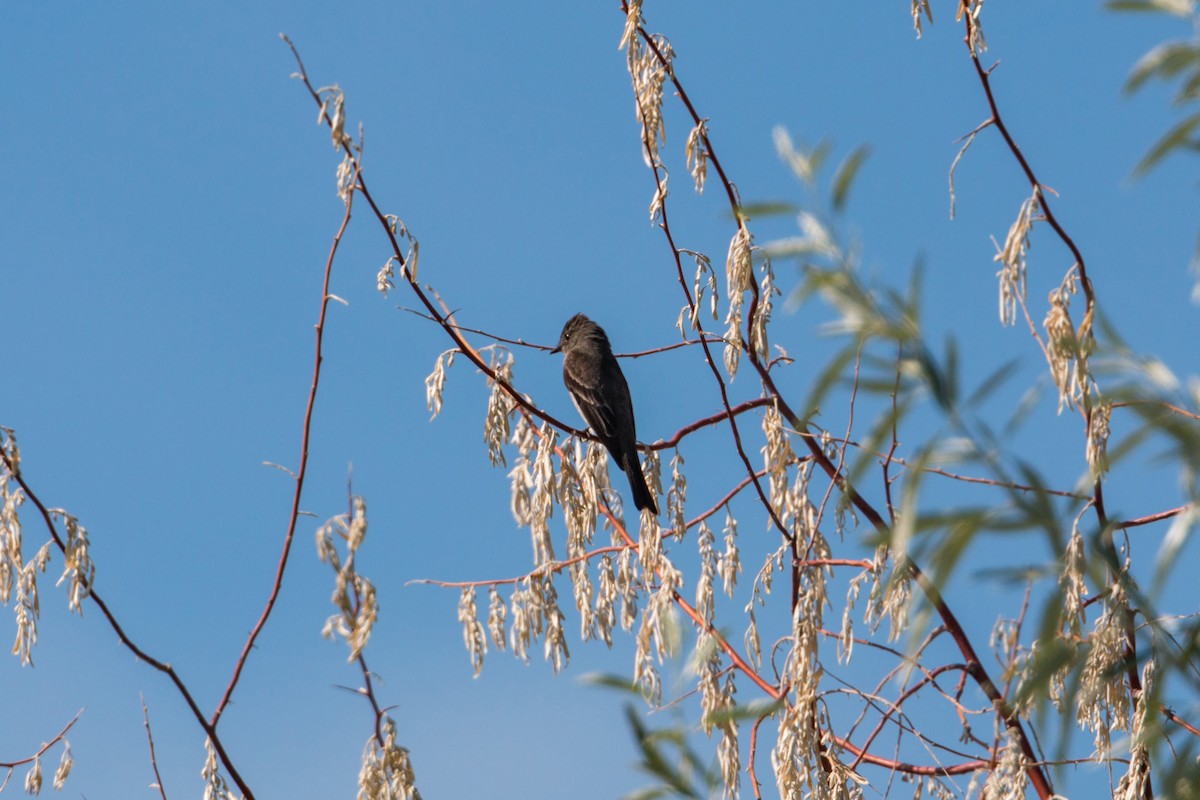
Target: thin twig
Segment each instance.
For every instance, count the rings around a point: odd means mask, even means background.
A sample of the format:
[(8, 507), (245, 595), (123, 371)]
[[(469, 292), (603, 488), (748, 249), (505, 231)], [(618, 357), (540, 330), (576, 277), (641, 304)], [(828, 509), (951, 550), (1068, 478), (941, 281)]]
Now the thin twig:
[[(750, 477), (763, 507), (781, 534), (789, 538), (793, 536), (779, 517), (768, 497), (745, 450), (736, 418), (733, 413), (727, 385), (720, 372), (708, 342), (702, 335), (700, 343), (721, 396), (722, 404), (725, 408), (736, 451)], [(660, 228), (670, 248), (675, 266), (677, 278), (693, 319), (699, 318), (694, 297), (689, 287), (683, 268), (681, 255), (683, 250), (677, 246), (670, 226), (660, 165), (656, 160), (651, 165), (657, 195), (664, 198), (659, 208)], [(672, 65), (665, 57), (654, 38), (640, 25), (637, 33), (650, 49), (674, 86), (679, 97), (684, 102), (696, 125), (701, 125), (701, 120), (675, 73)], [(717, 172), (734, 209), (737, 227), (745, 229), (745, 217), (737, 213), (738, 205), (736, 195), (706, 134), (704, 135), (707, 158)], [(757, 281), (751, 280), (751, 306), (746, 318), (748, 327), (753, 320), (759, 292)], [(647, 126), (642, 126), (643, 145), (647, 154), (656, 151), (649, 138), (655, 135)], [(622, 11), (628, 16), (628, 3), (622, 0)], [(641, 96), (635, 91), (635, 101), (641, 103)], [(751, 341), (747, 335), (743, 341)]]
[[(449, 325), (457, 331), (475, 334), (501, 343), (519, 346), (545, 352), (551, 351), (554, 346), (527, 342), (521, 338), (513, 339), (497, 335), (484, 330), (469, 327), (450, 322)], [(646, 350), (629, 353), (615, 353), (615, 358), (637, 358), (700, 344), (701, 339), (685, 339), (683, 341)], [(417, 310), (401, 306), (397, 309), (435, 323), (442, 324), (437, 318)], [(701, 338), (714, 343), (724, 341), (721, 337), (703, 334)]]
[(5, 768), (11, 771), (17, 767), (34, 762), (42, 756), (59, 742), (63, 740), (66, 735), (81, 717), (85, 709), (80, 709), (72, 719), (59, 731), (57, 735), (47, 742), (42, 744), (41, 748), (29, 757), (9, 762), (4, 761), (0, 761), (0, 768)]
[(770, 405), (772, 401), (768, 398), (758, 398), (741, 403), (736, 406), (698, 420), (680, 429), (669, 439), (656, 442), (643, 449), (656, 450), (668, 449), (674, 447), (681, 441), (683, 437), (700, 429), (720, 422), (750, 410)]
[(1114, 528), (1121, 529), (1140, 526), (1171, 518), (1195, 508), (1195, 504), (1190, 503), (1181, 506), (1134, 519), (1120, 521), (1112, 524)]
[[(88, 597), (99, 610), (122, 644), (140, 660), (168, 677), (211, 742), (222, 764), (243, 795), (243, 800), (253, 800), (253, 793), (243, 779), (226, 750), (214, 726), (209, 723), (187, 686), (172, 666), (152, 656), (135, 643), (128, 635), (106, 603), (92, 586), (88, 586)], [(0, 447), (0, 459), (28, 498), (38, 510), (53, 540), (61, 552), (66, 553), (66, 546), (56, 528), (49, 510), (25, 480), (24, 474), (16, 471), (7, 453)]]
[(161, 777), (156, 758), (155, 747), (148, 715), (148, 710), (143, 695), (139, 694), (143, 711), (144, 721), (144, 726), (146, 730), (148, 740), (150, 759), (155, 777), (154, 787), (158, 789), (163, 800), (167, 800), (164, 784)]
[(1171, 709), (1165, 706), (1161, 707), (1162, 712), (1166, 718), (1175, 723), (1197, 737), (1200, 737), (1200, 729), (1182, 719)]
[(212, 714), (210, 725), (215, 729), (235, 690), (250, 654), (277, 602), (288, 562), (300, 511), (301, 500), (308, 464), (308, 456), (312, 422), (323, 362), (323, 341), (326, 317), (330, 299), (330, 288), (332, 269), (342, 238), (351, 220), (354, 192), (350, 191), (346, 199), (343, 218), (333, 238), (325, 266), (319, 314), (315, 328), (314, 365), (302, 428), (300, 460), (296, 475), (291, 509), (279, 560), (269, 596), (257, 622), (248, 636), (223, 695)]

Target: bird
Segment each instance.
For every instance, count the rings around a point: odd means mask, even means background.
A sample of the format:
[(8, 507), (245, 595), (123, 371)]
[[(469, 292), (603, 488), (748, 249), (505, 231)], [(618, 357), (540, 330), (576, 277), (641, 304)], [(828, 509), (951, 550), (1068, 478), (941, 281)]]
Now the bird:
[(636, 447), (636, 429), (631, 397), (627, 382), (614, 355), (608, 338), (603, 329), (581, 312), (570, 318), (563, 327), (558, 344), (551, 352), (564, 354), (563, 379), (572, 401), (594, 435), (606, 448), (620, 469), (626, 473), (637, 510), (649, 509), (656, 517), (659, 512), (655, 499), (648, 488)]

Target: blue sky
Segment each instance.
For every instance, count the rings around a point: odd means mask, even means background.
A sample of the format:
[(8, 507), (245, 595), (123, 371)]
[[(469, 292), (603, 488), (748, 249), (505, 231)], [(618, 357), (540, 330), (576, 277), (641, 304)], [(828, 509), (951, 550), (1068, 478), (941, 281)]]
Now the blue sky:
[[(0, 69), (5, 74), (8, 124), (0, 128), (0, 231), (6, 244), (0, 293), (8, 342), (0, 391), (0, 424), (17, 430), (26, 478), (49, 506), (69, 508), (91, 531), (98, 587), (137, 642), (178, 669), (207, 709), (216, 702), (269, 589), (287, 519), (292, 483), (263, 461), (296, 467), (325, 254), (343, 213), (333, 180), (337, 160), (278, 32), (294, 39), (315, 82), (344, 88), (350, 125), (365, 124), (367, 180), (386, 211), (399, 215), (421, 240), (421, 272), (468, 326), (553, 344), (564, 320), (582, 310), (604, 325), (620, 352), (671, 343), (681, 301), (666, 248), (647, 215), (653, 185), (642, 162), (616, 4), (362, 3), (349, 6), (273, 3), (6, 4), (0, 14)], [(359, 568), (379, 585), (382, 617), (368, 653), (428, 798), (486, 790), (495, 797), (617, 796), (641, 785), (617, 696), (579, 683), (581, 674), (632, 670), (628, 638), (611, 651), (571, 639), (573, 663), (565, 675), (494, 652), (474, 681), (455, 618), (457, 594), (407, 581), (515, 576), (529, 570), (529, 536), (511, 521), (505, 471), (489, 467), (481, 439), (487, 387), (463, 360), (450, 373), (443, 416), (429, 424), (422, 382), (449, 341), (439, 329), (396, 308), (413, 302), (405, 290), (382, 299), (373, 288), (387, 245), (361, 205), (337, 259), (331, 290), (349, 303), (330, 307), (304, 510), (280, 606), (260, 642), (221, 730), (259, 797), (350, 796), (370, 721), (366, 704), (336, 686), (357, 685), (342, 648), (319, 638), (333, 581), (311, 545), (317, 523), (344, 510), (348, 467), (370, 508), (371, 528)], [(1016, 356), (1027, 384), (1044, 369), (1025, 332), (997, 324), (992, 236), (1001, 241), (1028, 189), (994, 131), (982, 134), (957, 171), (958, 219), (949, 221), (946, 174), (961, 137), (986, 118), (986, 106), (948, 2), (919, 41), (902, 4), (721, 3), (646, 3), (648, 26), (673, 40), (678, 71), (745, 201), (803, 200), (801, 188), (773, 151), (772, 129), (784, 125), (797, 141), (833, 140), (838, 157), (860, 143), (872, 148), (845, 215), (844, 231), (862, 242), (864, 274), (903, 287), (916, 260), (925, 264), (927, 338), (934, 343), (956, 330), (969, 383)], [(1186, 24), (1075, 5), (988, 4), (984, 13), (996, 88), (1008, 124), (1048, 187), (1056, 212), (1084, 251), (1104, 310), (1135, 351), (1158, 354), (1180, 377), (1193, 374), (1196, 314), (1187, 267), (1197, 236), (1195, 161), (1176, 156), (1139, 183), (1127, 179), (1136, 161), (1175, 117), (1160, 86), (1126, 98), (1120, 89), (1132, 64), (1155, 43), (1189, 34)], [(85, 707), (71, 740), (77, 764), (67, 790), (91, 798), (153, 796), (138, 694), (149, 704), (163, 777), (172, 796), (198, 792), (204, 740), (170, 685), (123, 650), (93, 607), (79, 620), (47, 579), (35, 669), (0, 659), (0, 760), (23, 757)], [(689, 353), (626, 364), (643, 440), (663, 439), (695, 417), (716, 411), (716, 398), (687, 389), (699, 366)], [(667, 120), (674, 225), (681, 242), (722, 262), (732, 227), (715, 183), (701, 199), (691, 194), (682, 156), (688, 125), (673, 106)], [(1019, 445), (1054, 444), (1043, 463), (1061, 486), (1081, 471), (1080, 424), (1045, 400)], [(796, 391), (832, 348), (817, 330), (827, 312), (779, 313), (773, 336), (797, 358)], [(554, 416), (575, 422), (556, 358), (519, 352), (516, 382)], [(1131, 517), (1183, 502), (1171, 475), (1150, 495), (1144, 482), (1115, 483), (1111, 501)], [(1031, 252), (1030, 301), (1040, 305), (1071, 262), (1044, 233)], [(708, 434), (684, 452), (697, 465), (730, 457), (727, 437)], [(1013, 589), (989, 585), (977, 601), (982, 644), (996, 612), (986, 599)], [(724, 484), (695, 473), (695, 508), (711, 505)], [(786, 217), (754, 225), (761, 242), (796, 232)], [(799, 282), (791, 264), (776, 265), (785, 295)], [(26, 541), (40, 545), (42, 535), (26, 508)], [(756, 387), (747, 372), (735, 386), (749, 397)]]

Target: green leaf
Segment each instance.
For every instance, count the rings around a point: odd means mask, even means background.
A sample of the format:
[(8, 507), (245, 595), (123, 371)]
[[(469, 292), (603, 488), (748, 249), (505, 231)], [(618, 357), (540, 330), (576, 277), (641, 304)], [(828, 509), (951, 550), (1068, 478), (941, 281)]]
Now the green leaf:
[(1037, 653), (1032, 662), (1029, 674), (1020, 682), (1016, 700), (1018, 704), (1030, 697), (1048, 698), (1050, 682), (1058, 671), (1072, 664), (1077, 655), (1076, 648), (1056, 638), (1043, 638), (1039, 643)]
[(756, 720), (770, 716), (788, 705), (785, 697), (775, 701), (757, 701), (744, 705), (736, 705), (730, 708), (714, 711), (706, 716), (705, 721), (714, 725), (720, 725), (730, 721)]
[(833, 180), (832, 201), (833, 209), (840, 212), (843, 208), (856, 175), (870, 153), (868, 145), (860, 145), (847, 156), (838, 167)]
[(1175, 41), (1165, 43), (1154, 48), (1144, 55), (1135, 65), (1124, 88), (1125, 93), (1135, 93), (1150, 77), (1164, 80), (1174, 77), (1189, 69), (1200, 69), (1200, 46), (1195, 43)]
[(974, 391), (968, 399), (967, 404), (972, 406), (981, 402), (997, 389), (1015, 373), (1020, 363), (1019, 359), (1012, 359), (1001, 366), (985, 379)]
[(820, 171), (832, 149), (832, 144), (827, 140), (820, 140), (812, 149), (808, 155), (809, 162), (812, 174), (814, 175)]
[(1191, 15), (1194, 11), (1194, 2), (1190, 0), (1109, 0), (1106, 6), (1110, 11), (1125, 12), (1145, 12), (1166, 13), (1185, 18)]
[(1178, 106), (1200, 99), (1200, 68), (1197, 68), (1183, 83), (1173, 99), (1173, 103)]
[(957, 407), (957, 350), (951, 338), (948, 342), (944, 368), (941, 367), (927, 347), (921, 347), (913, 356), (913, 363), (917, 366), (922, 377), (933, 398), (944, 411), (951, 412)]
[[(737, 215), (743, 219), (747, 219), (794, 214), (798, 212), (798, 207), (793, 204), (781, 201), (779, 202), (767, 202), (744, 204), (738, 207)], [(728, 218), (733, 218), (733, 212), (727, 212)]]
[(965, 510), (951, 519), (944, 536), (939, 537), (934, 541), (927, 542), (926, 546), (933, 546), (933, 552), (925, 554), (928, 558), (933, 579), (939, 586), (948, 581), (956, 566), (965, 554), (979, 532), (986, 526), (989, 516), (987, 511), (974, 512)]
[(1143, 176), (1161, 160), (1176, 149), (1193, 149), (1200, 147), (1200, 143), (1190, 138), (1193, 133), (1200, 125), (1200, 113), (1195, 113), (1182, 121), (1175, 126), (1155, 144), (1147, 154), (1134, 169), (1132, 178), (1137, 179)]
[(1015, 585), (1022, 585), (1032, 582), (1057, 579), (1057, 572), (1055, 568), (1048, 565), (1028, 564), (1023, 566), (1009, 566), (989, 568), (982, 568), (975, 571), (973, 575), (982, 580), (990, 580)]
[(643, 692), (636, 684), (623, 677), (617, 675), (600, 673), (589, 673), (580, 676), (578, 680), (582, 683), (618, 690), (641, 697)]

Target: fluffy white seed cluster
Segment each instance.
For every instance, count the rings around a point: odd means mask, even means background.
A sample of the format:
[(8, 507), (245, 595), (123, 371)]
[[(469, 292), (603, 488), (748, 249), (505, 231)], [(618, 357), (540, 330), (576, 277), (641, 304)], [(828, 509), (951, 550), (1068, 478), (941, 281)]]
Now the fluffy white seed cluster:
[(732, 597), (737, 581), (737, 577), (742, 571), (739, 549), (737, 543), (737, 522), (728, 510), (723, 532), (724, 551), (718, 559), (717, 568), (723, 584), (723, 589), (727, 596)]
[(1087, 562), (1084, 541), (1080, 529), (1081, 515), (1076, 517), (1070, 538), (1062, 556), (1059, 577), (1059, 586), (1062, 592), (1063, 600), (1058, 629), (1074, 641), (1079, 641), (1086, 618), (1086, 609), (1085, 605), (1088, 595), (1088, 590), (1085, 579)]
[(463, 626), (464, 641), (473, 667), (474, 677), (478, 678), (481, 673), (487, 646), (483, 625), (479, 622), (476, 605), (476, 591), (474, 586), (463, 587), (458, 606), (458, 620)]
[(788, 468), (797, 460), (778, 408), (773, 405), (767, 407), (762, 420), (762, 427), (765, 443), (761, 450), (768, 479), (770, 504), (775, 516), (782, 520), (790, 512), (793, 517), (796, 513), (795, 505), (798, 498), (790, 490), (791, 477)]
[(1003, 247), (999, 247), (994, 260), (1002, 265), (998, 272), (1000, 320), (1003, 325), (1015, 325), (1017, 304), (1024, 305), (1026, 294), (1026, 263), (1030, 242), (1030, 235), (1035, 217), (1040, 209), (1040, 189), (1035, 189), (1032, 195), (1022, 203), (1016, 219), (1010, 228)]
[(869, 570), (858, 573), (849, 583), (843, 610), (842, 624), (838, 642), (838, 657), (839, 663), (849, 663), (853, 655), (854, 641), (854, 610), (863, 584), (873, 578), (873, 572)]
[(324, 124), (327, 117), (331, 132), (331, 144), (335, 150), (345, 151), (336, 173), (338, 197), (348, 205), (357, 180), (357, 163), (356, 154), (361, 155), (361, 146), (354, 146), (352, 139), (345, 131), (346, 119), (346, 99), (344, 93), (337, 84), (319, 88), (316, 93), (322, 100), (318, 115), (317, 124)]
[(648, 702), (654, 706), (661, 705), (661, 680), (657, 666), (678, 651), (681, 634), (675, 612), (676, 593), (683, 583), (682, 574), (664, 556), (660, 556), (657, 565), (659, 585), (649, 596), (636, 639), (635, 663), (633, 680), (641, 689)]
[(987, 48), (981, 24), (981, 14), (984, 0), (967, 0), (960, 3), (956, 17), (956, 21), (960, 21), (966, 13), (970, 20), (968, 43), (973, 53), (977, 56)]
[(1071, 320), (1069, 311), (1070, 297), (1078, 292), (1078, 275), (1077, 266), (1073, 266), (1067, 273), (1061, 286), (1049, 293), (1049, 307), (1043, 325), (1046, 332), (1046, 354), (1052, 377), (1059, 394), (1059, 413), (1065, 407), (1072, 408), (1086, 405), (1090, 395), (1095, 395), (1095, 386), (1090, 376), (1089, 359), (1093, 345), (1090, 321), (1090, 314), (1085, 315), (1085, 322), (1077, 332)]
[(457, 348), (453, 348), (440, 354), (435, 361), (434, 369), (425, 380), (427, 408), (431, 411), (431, 421), (439, 415), (443, 406), (443, 395), (448, 369), (452, 367), (455, 355), (459, 352)]
[(741, 329), (745, 294), (751, 290), (754, 281), (752, 263), (752, 238), (749, 231), (744, 225), (740, 225), (731, 240), (728, 250), (726, 264), (726, 292), (729, 305), (725, 321), (726, 325), (724, 357), (724, 365), (731, 380), (735, 377), (738, 369), (743, 342)]
[[(355, 559), (367, 532), (366, 502), (362, 497), (357, 496), (352, 499), (352, 513), (337, 516), (329, 520), (318, 529), (316, 536), (318, 555), (323, 562), (328, 563), (335, 573), (335, 587), (330, 600), (339, 612), (328, 617), (321, 634), (327, 638), (341, 637), (349, 647), (348, 662), (357, 659), (367, 644), (378, 616), (378, 607), (375, 588), (370, 580), (356, 571)], [(346, 555), (341, 554), (335, 538), (342, 540)]]
[(1097, 403), (1091, 410), (1088, 421), (1088, 431), (1086, 449), (1086, 458), (1093, 481), (1099, 480), (1108, 472), (1109, 464), (1107, 446), (1110, 435), (1110, 422), (1112, 407), (1111, 401), (1104, 400)]
[(759, 361), (765, 363), (770, 360), (770, 350), (768, 334), (768, 326), (774, 309), (774, 297), (781, 292), (776, 286), (771, 259), (763, 254), (760, 270), (762, 275), (759, 285), (759, 296), (750, 320), (749, 333), (749, 344), (751, 350)]
[(238, 800), (237, 796), (229, 788), (220, 771), (215, 750), (210, 739), (206, 737), (205, 744), (206, 756), (201, 775), (205, 784), (203, 800)]
[(1135, 702), (1129, 745), (1130, 749), (1129, 764), (1125, 775), (1119, 781), (1113, 796), (1115, 800), (1139, 800), (1146, 797), (1151, 774), (1149, 742), (1154, 735), (1153, 722), (1150, 713), (1155, 671), (1155, 661), (1149, 659), (1143, 669), (1141, 677), (1142, 688)]
[(501, 651), (506, 650), (506, 630), (507, 608), (495, 585), (489, 587), (489, 609), (487, 626), (489, 635), (493, 643)]
[(400, 218), (393, 214), (385, 214), (385, 220), (389, 231), (397, 240), (397, 245), (401, 241), (407, 242), (407, 251), (403, 260), (392, 254), (377, 274), (377, 290), (386, 297), (391, 289), (395, 288), (395, 279), (398, 266), (402, 278), (411, 283), (416, 282), (419, 258), (419, 242)]
[(709, 313), (713, 322), (718, 319), (719, 294), (716, 274), (712, 267), (710, 258), (706, 254), (689, 250), (680, 250), (690, 256), (697, 262), (692, 289), (694, 301), (690, 307), (685, 305), (681, 310), (677, 325), (682, 335), (686, 335), (684, 329), (684, 319), (688, 317), (691, 330), (701, 331), (701, 315), (704, 305), (706, 292), (708, 296)]
[(658, 35), (650, 37), (653, 47), (644, 43), (641, 34), (641, 27), (643, 23), (641, 0), (632, 0), (628, 5), (627, 19), (618, 48), (626, 51), (627, 67), (632, 80), (635, 99), (635, 111), (640, 124), (644, 158), (647, 166), (661, 165), (659, 146), (666, 143), (665, 122), (662, 112), (663, 88), (669, 76), (674, 53), (669, 41)]
[(357, 800), (420, 800), (421, 796), (415, 784), (415, 776), (408, 749), (397, 744), (395, 724), (391, 717), (385, 715), (382, 723), (383, 745), (373, 734), (366, 742), (358, 781), (359, 785)]
[(1094, 731), (1096, 755), (1106, 761), (1111, 753), (1111, 733), (1118, 730), (1128, 730), (1130, 721), (1130, 699), (1124, 680), (1125, 649), (1128, 633), (1125, 594), (1120, 580), (1114, 580), (1111, 591), (1087, 641), (1087, 653), (1076, 697), (1076, 722), (1081, 729)]
[(779, 796), (787, 800), (862, 800), (864, 780), (839, 761), (831, 745), (831, 740), (821, 735), (822, 721), (817, 718), (816, 703), (798, 700), (781, 712), (779, 736), (771, 754)]
[[(514, 365), (514, 358), (511, 352), (505, 352), (502, 357), (500, 353), (494, 351), (490, 366), (496, 377), (490, 383), (490, 391), (484, 425), (484, 439), (490, 463), (494, 466), (507, 466), (504, 451), (504, 444), (511, 438), (520, 450), (522, 445), (526, 447), (532, 446), (532, 432), (527, 430), (511, 431), (510, 422), (516, 403), (503, 386), (512, 386)], [(521, 421), (528, 425), (528, 421), (522, 416)], [(522, 450), (522, 456), (528, 455)]]
[(669, 173), (665, 166), (659, 165), (660, 175), (656, 183), (656, 188), (649, 207), (649, 216), (651, 223), (659, 221), (666, 201), (669, 196)]
[(559, 462), (558, 492), (561, 499), (567, 530), (567, 558), (572, 559), (583, 557), (594, 540), (596, 529), (596, 521), (605, 486), (600, 477), (601, 473), (607, 474), (605, 453), (599, 443), (575, 440), (572, 447), (563, 447), (564, 457)]
[(515, 656), (528, 663), (530, 646), (539, 639), (543, 639), (545, 659), (551, 662), (556, 672), (564, 668), (569, 660), (569, 652), (565, 635), (565, 618), (558, 605), (558, 595), (553, 583), (553, 573), (548, 571), (544, 575), (531, 576), (522, 581), (513, 592), (511, 602), (511, 624), (509, 634), (509, 642)]
[(61, 790), (73, 767), (73, 755), (72, 755), (69, 741), (63, 739), (63, 750), (53, 778), (52, 785), (55, 790)]
[(707, 118), (699, 122), (692, 130), (687, 139), (685, 147), (686, 162), (693, 179), (696, 192), (702, 194), (706, 182), (709, 153), (707, 146)]
[(871, 589), (864, 613), (864, 621), (874, 633), (885, 619), (890, 623), (888, 641), (895, 642), (908, 630), (912, 593), (912, 580), (910, 571), (903, 565), (888, 569), (890, 549), (885, 545), (880, 545), (876, 550), (871, 571)]
[(912, 0), (911, 5), (911, 12), (914, 26), (918, 39), (922, 34), (922, 15), (924, 15), (927, 21), (931, 24), (934, 22), (928, 0)]
[(671, 459), (671, 485), (667, 492), (666, 513), (673, 538), (677, 541), (682, 540), (686, 532), (687, 522), (685, 513), (687, 490), (687, 479), (683, 468), (685, 461), (681, 453), (676, 449)]
[(29, 562), (25, 561), (23, 546), (23, 532), (18, 510), (24, 501), (24, 491), (11, 484), (7, 473), (0, 473), (0, 604), (12, 604), (16, 627), (16, 635), (12, 651), (24, 665), (32, 665), (32, 651), (37, 642), (40, 608), (37, 573), (44, 573), (50, 561), (50, 542), (45, 543)]
[(736, 687), (732, 670), (725, 673), (722, 667), (720, 651), (714, 638), (708, 630), (702, 630), (697, 642), (695, 652), (695, 669), (701, 700), (701, 724), (705, 734), (711, 737), (714, 729), (722, 735), (717, 749), (718, 764), (721, 771), (725, 799), (738, 797), (741, 764), (738, 746), (738, 727), (731, 714), (735, 707)]
[[(1028, 781), (1027, 762), (1021, 750), (1019, 738), (1011, 728), (1005, 727), (1004, 731), (1000, 733), (999, 738), (1003, 743), (996, 755), (996, 765), (989, 771), (980, 796), (995, 800), (1024, 800)], [(997, 720), (997, 725), (1003, 725), (1002, 721)]]
[(76, 518), (63, 509), (51, 509), (50, 514), (55, 520), (63, 523), (67, 536), (64, 558), (65, 563), (64, 570), (55, 586), (63, 585), (64, 580), (68, 585), (68, 606), (71, 611), (82, 614), (82, 601), (88, 597), (95, 575), (95, 567), (90, 557), (90, 544), (86, 528), (80, 524)]
[[(0, 605), (13, 604), (16, 632), (12, 652), (25, 667), (33, 664), (33, 650), (37, 642), (40, 613), (38, 575), (46, 573), (51, 557), (51, 540), (44, 543), (29, 561), (24, 559), (23, 532), (19, 511), (25, 500), (25, 493), (14, 480), (20, 469), (20, 452), (14, 432), (0, 426), (0, 447), (6, 460), (0, 467)], [(49, 509), (51, 518), (63, 524), (67, 532), (66, 567), (57, 584), (68, 583), (68, 608), (82, 615), (82, 602), (89, 595), (96, 571), (90, 558), (87, 532), (74, 516), (61, 509)], [(51, 781), (57, 791), (63, 787), (74, 763), (69, 741), (64, 736), (60, 759)], [(40, 752), (33, 759), (24, 779), (24, 791), (31, 795), (39, 794), (43, 785), (42, 756)], [(6, 781), (0, 781), (1, 792)]]

